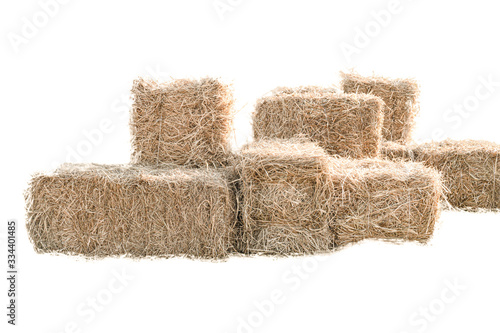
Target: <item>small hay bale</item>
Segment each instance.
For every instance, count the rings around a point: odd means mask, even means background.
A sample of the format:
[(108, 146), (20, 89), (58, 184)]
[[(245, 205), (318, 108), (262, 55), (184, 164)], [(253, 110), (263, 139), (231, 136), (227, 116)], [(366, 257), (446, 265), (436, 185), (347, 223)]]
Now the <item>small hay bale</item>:
[(240, 185), (242, 197), (242, 208), (241, 217), (242, 221), (241, 250), (245, 253), (258, 253), (278, 255), (307, 254), (327, 251), (333, 248), (333, 235), (328, 225), (329, 207), (326, 203), (326, 175), (328, 159), (326, 152), (315, 144), (302, 138), (288, 140), (271, 139), (256, 142), (242, 149), (236, 168), (240, 176)]
[(212, 169), (188, 169), (177, 167), (156, 169), (143, 166), (95, 165), (65, 165), (51, 174), (41, 174), (33, 177), (26, 195), (29, 236), (37, 252), (42, 253), (52, 252), (97, 257), (124, 255), (132, 257), (161, 256), (166, 257), (175, 255), (211, 259), (226, 257), (233, 247), (235, 218), (235, 194), (231, 189), (223, 171)]
[(465, 140), (461, 141), (451, 140), (419, 144), (413, 144), (406, 146), (384, 144), (381, 150), (383, 155), (390, 159), (400, 159), (421, 162), (440, 171), (443, 175), (444, 184), (448, 191), (446, 197), (451, 206), (472, 211), (481, 209), (492, 210), (500, 209), (500, 145), (492, 142), (475, 140)]
[(211, 78), (205, 78), (198, 80), (181, 79), (163, 83), (141, 78), (134, 81), (132, 92), (134, 101), (132, 109), (130, 123), (132, 139), (132, 162), (136, 163), (157, 165), (163, 163), (169, 163), (188, 166), (222, 166), (227, 164), (227, 153), (230, 148), (229, 140), (232, 129), (233, 109), (234, 101), (231, 87)]
[(398, 240), (425, 242), (432, 236), (434, 225), (439, 216), (442, 187), (439, 173), (435, 169), (428, 168), (419, 163), (412, 163), (394, 162), (375, 159), (354, 160), (350, 159), (332, 158), (330, 165), (330, 175), (329, 182), (332, 190), (331, 201), (334, 217), (331, 221), (335, 236), (335, 246), (342, 246), (365, 239)]
[(316, 142), (330, 154), (335, 154), (357, 158), (370, 157), (376, 157), (379, 151), (381, 139), (381, 131), (383, 119), (383, 101), (376, 97), (368, 95), (346, 94), (315, 93), (313, 94), (281, 94), (263, 97), (257, 103), (253, 118), (254, 138), (257, 140), (269, 138), (289, 139), (302, 134), (312, 141)]
[(349, 93), (357, 93), (372, 94), (381, 98), (385, 102), (384, 113), (383, 138), (389, 141), (393, 141), (401, 143), (408, 143), (411, 139), (411, 133), (414, 127), (415, 119), (419, 109), (419, 105), (418, 100), (420, 92), (418, 84), (414, 79), (392, 79), (376, 76), (366, 77), (353, 73), (341, 73), (342, 79), (341, 85), (344, 92)]

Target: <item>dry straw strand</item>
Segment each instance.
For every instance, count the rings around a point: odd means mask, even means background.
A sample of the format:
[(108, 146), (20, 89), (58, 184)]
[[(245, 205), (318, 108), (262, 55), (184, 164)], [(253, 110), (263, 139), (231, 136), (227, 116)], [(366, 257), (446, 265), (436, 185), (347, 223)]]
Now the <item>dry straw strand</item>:
[(418, 83), (413, 79), (391, 79), (379, 76), (362, 76), (353, 72), (349, 73), (341, 73), (342, 80), (340, 85), (345, 93), (358, 93), (371, 94), (379, 97), (385, 102), (384, 113), (383, 138), (389, 141), (393, 141), (401, 143), (406, 143), (411, 140), (411, 136), (415, 121), (416, 116), (419, 110), (419, 99), (420, 91)]
[(134, 101), (131, 114), (130, 124), (132, 140), (132, 163), (138, 163), (155, 165), (165, 163), (170, 163), (189, 166), (222, 166), (227, 165), (227, 157), (229, 150), (229, 141), (232, 129), (234, 99), (231, 86), (212, 78), (205, 78), (198, 80), (180, 79), (162, 83), (149, 79), (140, 78), (134, 81), (132, 92)]
[(91, 258), (122, 255), (133, 257), (156, 256), (160, 257), (181, 256), (212, 259), (223, 258), (234, 250), (236, 197), (223, 170), (207, 169), (189, 169), (178, 167), (155, 168), (136, 165), (78, 165), (65, 165), (51, 174), (40, 174), (33, 177), (26, 195), (28, 220), (27, 227), (30, 238), (36, 250), (41, 253), (51, 252), (81, 255)]
[(363, 94), (324, 93), (315, 92), (313, 93), (291, 94), (276, 94), (259, 99), (253, 117), (254, 136), (256, 140), (269, 138), (288, 139), (302, 135), (317, 143), (329, 153), (357, 158), (370, 157), (377, 157), (380, 147), (383, 116), (383, 101), (376, 97)]

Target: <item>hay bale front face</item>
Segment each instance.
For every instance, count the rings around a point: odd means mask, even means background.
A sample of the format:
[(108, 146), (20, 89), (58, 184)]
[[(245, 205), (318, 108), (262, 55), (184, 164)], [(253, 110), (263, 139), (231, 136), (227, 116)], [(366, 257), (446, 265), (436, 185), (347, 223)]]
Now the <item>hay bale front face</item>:
[(258, 253), (282, 255), (321, 252), (331, 249), (333, 245), (333, 236), (328, 225), (328, 205), (326, 204), (325, 179), (328, 158), (324, 150), (312, 143), (297, 139), (288, 141), (280, 140), (266, 140), (254, 143), (242, 150), (237, 168), (241, 176), (242, 210), (242, 251), (246, 253)]
[(366, 239), (397, 240), (404, 240), (425, 242), (432, 236), (434, 225), (439, 216), (439, 204), (442, 188), (439, 173), (418, 163), (400, 163), (378, 160), (357, 160), (331, 159), (330, 183), (332, 191), (333, 218), (331, 222), (335, 235), (335, 246), (341, 246)]
[(383, 154), (389, 158), (399, 157), (408, 160), (421, 162), (440, 171), (443, 176), (444, 185), (448, 190), (446, 194), (448, 202), (454, 207), (462, 209), (474, 210), (481, 209), (500, 209), (500, 170), (499, 166), (500, 156), (500, 145), (486, 141), (466, 140), (462, 141), (450, 140), (420, 144), (414, 144), (407, 146), (394, 146), (383, 149)]
[(330, 154), (335, 154), (357, 158), (377, 156), (380, 148), (383, 115), (382, 111), (383, 103), (381, 99), (369, 95), (318, 93), (312, 94), (280, 94), (262, 98), (258, 101), (253, 119), (254, 136), (256, 140), (268, 138), (289, 139), (301, 134), (305, 135), (309, 139), (316, 142)]
[(230, 86), (224, 84), (215, 79), (207, 78), (196, 81), (185, 79), (164, 83), (141, 79), (135, 81), (132, 90), (134, 100), (130, 122), (132, 138), (132, 162), (156, 165), (163, 163), (171, 163), (190, 166), (225, 166), (229, 149), (229, 139), (232, 128), (233, 108), (234, 100)]
[(411, 133), (414, 127), (415, 119), (419, 109), (418, 98), (420, 93), (418, 84), (415, 80), (409, 79), (389, 79), (376, 76), (366, 77), (353, 73), (341, 73), (343, 78), (341, 84), (343, 91), (347, 93), (356, 93), (371, 94), (379, 97), (385, 102), (384, 113), (383, 138), (389, 141), (393, 141), (401, 143), (408, 143), (411, 139)]
[(224, 258), (232, 248), (234, 237), (235, 211), (235, 196), (222, 173), (215, 170), (186, 169), (182, 168), (158, 169), (136, 166), (73, 165), (61, 168), (52, 174), (34, 176), (27, 194), (28, 232), (37, 252), (54, 252), (98, 257), (120, 255), (135, 257), (175, 255), (204, 258)]

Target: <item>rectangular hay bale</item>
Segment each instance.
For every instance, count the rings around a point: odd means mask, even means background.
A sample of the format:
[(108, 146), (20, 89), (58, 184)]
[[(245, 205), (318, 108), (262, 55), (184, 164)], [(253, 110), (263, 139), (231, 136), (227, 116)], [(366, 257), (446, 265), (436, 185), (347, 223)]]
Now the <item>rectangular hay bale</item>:
[(38, 253), (53, 252), (98, 257), (120, 255), (135, 257), (155, 256), (166, 257), (176, 255), (203, 258), (221, 258), (227, 256), (233, 247), (236, 203), (235, 195), (228, 183), (224, 172), (214, 169), (189, 169), (178, 167), (156, 169), (142, 166), (106, 165), (65, 165), (53, 173), (36, 175), (31, 181), (27, 196), (27, 228), (32, 242)]
[(257, 140), (269, 138), (288, 139), (301, 135), (305, 135), (309, 139), (316, 142), (330, 154), (358, 158), (377, 156), (380, 148), (383, 115), (382, 111), (383, 103), (381, 99), (368, 95), (319, 93), (311, 94), (277, 94), (261, 98), (257, 103), (253, 118), (254, 138)]
[(383, 139), (403, 143), (408, 143), (411, 139), (411, 135), (415, 122), (415, 118), (419, 109), (419, 105), (418, 100), (420, 92), (418, 84), (414, 79), (390, 79), (378, 76), (365, 77), (354, 73), (341, 73), (342, 79), (341, 86), (344, 92), (349, 93), (356, 93), (371, 94), (381, 98), (385, 104), (384, 110)]
[(412, 163), (394, 162), (375, 159), (354, 160), (348, 159), (332, 158), (330, 164), (331, 203), (334, 207), (331, 221), (335, 236), (335, 246), (341, 246), (367, 239), (420, 241), (425, 242), (432, 236), (434, 225), (439, 216), (440, 208), (439, 204), (442, 191), (440, 176), (438, 172), (419, 163)]
[(477, 140), (447, 140), (438, 142), (432, 142), (421, 144), (400, 145), (384, 143), (381, 151), (382, 155), (390, 159), (421, 162), (428, 166), (436, 169), (442, 173), (444, 185), (447, 189), (446, 197), (450, 205), (459, 209), (476, 210), (480, 209), (495, 210), (500, 209), (500, 145), (492, 142)]
[(302, 139), (284, 140), (274, 139), (258, 141), (244, 148), (240, 153), (237, 169), (240, 176), (240, 185), (242, 200), (241, 217), (242, 221), (241, 250), (246, 253), (258, 253), (282, 255), (312, 253), (328, 251), (333, 247), (333, 235), (328, 225), (328, 207), (325, 195), (325, 180), (328, 157), (325, 151), (313, 143)]
[(131, 113), (130, 123), (132, 139), (132, 162), (137, 163), (157, 165), (163, 163), (170, 163), (189, 166), (222, 166), (227, 164), (227, 153), (230, 149), (230, 136), (232, 129), (233, 110), (234, 100), (231, 87), (215, 79), (205, 78), (198, 80), (181, 79), (162, 83), (140, 78), (134, 81), (132, 92), (134, 101)]

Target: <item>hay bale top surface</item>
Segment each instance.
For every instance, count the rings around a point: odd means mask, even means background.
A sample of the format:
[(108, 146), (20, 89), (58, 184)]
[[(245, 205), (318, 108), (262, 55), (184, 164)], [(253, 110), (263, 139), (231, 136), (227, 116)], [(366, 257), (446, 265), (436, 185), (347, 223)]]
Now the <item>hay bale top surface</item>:
[(320, 86), (310, 85), (306, 86), (288, 87), (282, 86), (278, 87), (271, 91), (271, 94), (276, 95), (286, 95), (307, 94), (317, 95), (326, 94), (336, 94), (341, 92), (337, 87), (333, 86), (328, 87)]
[(346, 176), (358, 179), (379, 180), (381, 176), (389, 179), (401, 181), (407, 181), (424, 176), (429, 179), (433, 179), (439, 182), (441, 177), (438, 171), (432, 168), (426, 167), (423, 163), (417, 162), (393, 161), (378, 159), (354, 159), (330, 157), (330, 174), (341, 176)]
[[(351, 111), (348, 109), (343, 109), (344, 104), (352, 104), (353, 102), (360, 104), (363, 102), (373, 102), (374, 104), (384, 104), (382, 100), (376, 96), (360, 93), (362, 94), (338, 92), (331, 93), (313, 92), (308, 93), (282, 94), (276, 94), (262, 97), (257, 100), (257, 105), (264, 103), (299, 103), (298, 105), (310, 104), (313, 105), (330, 105), (334, 104), (338, 109), (346, 112)], [(316, 110), (323, 112), (326, 110), (322, 107), (320, 107)], [(312, 109), (307, 111), (313, 111)]]
[(459, 155), (463, 154), (466, 155), (475, 153), (479, 153), (486, 154), (484, 153), (499, 154), (500, 152), (500, 145), (496, 143), (491, 142), (482, 140), (455, 140), (447, 139), (447, 140), (436, 142), (432, 142), (424, 143), (419, 145), (413, 144), (409, 146), (412, 150), (425, 152), (425, 154), (435, 154), (433, 153), (442, 154), (455, 154)]
[(151, 97), (157, 97), (166, 98), (167, 100), (174, 99), (182, 99), (188, 96), (196, 96), (197, 98), (201, 98), (198, 103), (202, 103), (204, 98), (210, 98), (209, 92), (219, 95), (221, 91), (225, 91), (227, 89), (232, 89), (231, 85), (222, 82), (215, 78), (207, 77), (199, 79), (173, 79), (166, 81), (159, 81), (149, 78), (140, 77), (134, 80), (132, 91), (135, 95), (152, 94)]
[[(349, 91), (359, 89), (363, 93), (367, 93), (367, 91), (386, 91), (388, 95), (395, 92), (402, 93), (411, 96), (419, 93), (420, 89), (417, 80), (410, 78), (389, 78), (375, 75), (371, 76), (363, 76), (352, 72), (350, 73), (340, 72), (342, 80), (342, 86), (351, 90)], [(358, 87), (355, 89), (349, 88), (353, 86)], [(362, 86), (366, 88), (361, 88)]]
[(282, 167), (287, 166), (291, 167), (294, 166), (303, 169), (309, 168), (314, 169), (321, 169), (327, 165), (329, 157), (325, 150), (314, 143), (304, 138), (299, 137), (286, 140), (284, 139), (265, 139), (254, 142), (243, 147), (239, 154), (245, 163), (266, 165), (271, 166), (274, 164), (280, 165)]
[(136, 181), (158, 181), (171, 183), (178, 182), (200, 182), (204, 183), (215, 182), (215, 183), (226, 182), (223, 175), (224, 169), (215, 169), (211, 168), (201, 169), (181, 167), (169, 164), (164, 164), (160, 167), (146, 165), (130, 164), (117, 164), (113, 165), (91, 164), (75, 164), (65, 163), (55, 170), (53, 174), (41, 175), (45, 177), (49, 176), (61, 177), (96, 178), (104, 178), (117, 183)]

